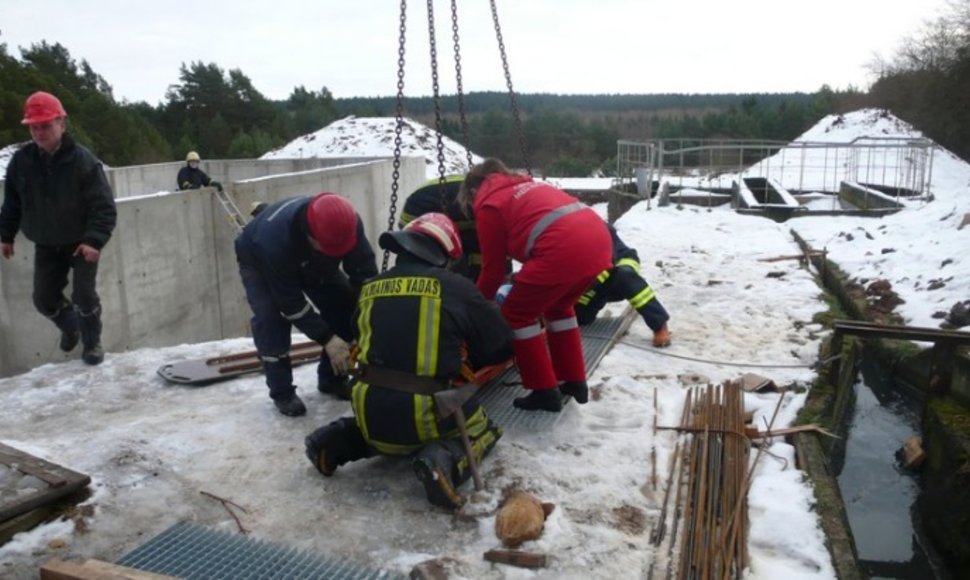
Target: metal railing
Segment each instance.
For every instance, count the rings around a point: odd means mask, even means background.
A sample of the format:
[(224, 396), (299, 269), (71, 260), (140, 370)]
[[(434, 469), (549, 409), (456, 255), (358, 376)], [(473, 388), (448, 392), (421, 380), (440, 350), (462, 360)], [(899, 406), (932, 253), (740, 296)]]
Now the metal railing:
[(792, 192), (837, 192), (843, 180), (886, 188), (897, 196), (924, 198), (930, 194), (935, 146), (929, 139), (888, 137), (861, 137), (847, 143), (792, 141), (673, 139), (641, 141), (618, 140), (617, 159), (617, 186), (624, 191), (646, 192), (654, 181), (675, 189), (692, 188), (709, 191), (730, 189), (733, 183), (747, 177), (763, 177), (775, 180)]

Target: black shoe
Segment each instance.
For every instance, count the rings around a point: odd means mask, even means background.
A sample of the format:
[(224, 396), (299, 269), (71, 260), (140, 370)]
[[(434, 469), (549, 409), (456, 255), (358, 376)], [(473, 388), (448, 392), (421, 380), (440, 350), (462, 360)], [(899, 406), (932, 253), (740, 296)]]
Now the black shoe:
[(350, 400), (354, 378), (347, 376), (341, 377), (331, 377), (327, 380), (318, 380), (318, 391), (323, 394), (327, 394), (332, 395), (342, 400)]
[(99, 343), (91, 347), (85, 346), (82, 353), (82, 361), (89, 365), (97, 365), (104, 361), (104, 352), (102, 347)]
[(562, 394), (566, 396), (570, 396), (579, 404), (586, 404), (588, 401), (589, 390), (586, 381), (567, 381), (559, 386), (559, 389)]
[(316, 435), (322, 430), (318, 430), (305, 438), (305, 448), (306, 456), (318, 471), (325, 476), (331, 476), (335, 473), (337, 466), (328, 452), (318, 441)]
[(562, 395), (557, 388), (542, 390), (533, 390), (528, 396), (517, 398), (513, 401), (513, 405), (518, 408), (526, 410), (543, 410), (553, 412), (559, 412), (563, 409)]
[(291, 417), (303, 416), (306, 412), (306, 407), (300, 398), (295, 393), (285, 399), (273, 399), (274, 404), (281, 414)]
[(71, 352), (76, 347), (80, 340), (80, 333), (78, 330), (61, 332), (59, 347), (64, 353)]
[(446, 470), (434, 460), (428, 457), (418, 456), (412, 462), (412, 467), (417, 477), (424, 487), (427, 500), (433, 505), (452, 510), (459, 508), (465, 503), (465, 499), (456, 491)]

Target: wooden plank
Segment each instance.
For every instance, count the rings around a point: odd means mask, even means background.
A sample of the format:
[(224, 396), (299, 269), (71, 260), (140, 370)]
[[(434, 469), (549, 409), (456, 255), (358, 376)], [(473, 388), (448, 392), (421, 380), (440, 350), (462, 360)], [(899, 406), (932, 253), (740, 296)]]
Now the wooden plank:
[(0, 443), (0, 462), (21, 473), (32, 476), (46, 483), (48, 487), (22, 497), (18, 497), (15, 502), (0, 504), (0, 522), (4, 522), (41, 506), (70, 495), (90, 483), (90, 477)]
[(96, 560), (88, 560), (83, 563), (69, 562), (55, 558), (43, 564), (40, 570), (40, 580), (178, 580), (173, 577), (143, 571)]
[(496, 549), (492, 549), (483, 554), (484, 559), (488, 561), (527, 568), (543, 568), (547, 566), (547, 554), (524, 552), (516, 550)]

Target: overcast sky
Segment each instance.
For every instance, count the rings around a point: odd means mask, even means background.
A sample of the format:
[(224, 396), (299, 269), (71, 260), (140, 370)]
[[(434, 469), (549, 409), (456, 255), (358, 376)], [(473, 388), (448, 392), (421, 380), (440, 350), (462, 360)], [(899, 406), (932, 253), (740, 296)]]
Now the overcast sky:
[[(515, 90), (524, 93), (630, 93), (813, 92), (822, 86), (866, 88), (871, 81), (865, 66), (875, 54), (889, 55), (904, 36), (913, 35), (924, 21), (937, 17), (947, 0), (818, 0), (799, 2), (772, 0), (496, 0)], [(285, 99), (297, 85), (314, 91), (326, 87), (337, 97), (395, 95), (400, 3), (390, 0), (203, 0), (166, 3), (117, 0), (46, 0), (39, 2), (0, 0), (0, 39), (15, 57), (21, 48), (42, 40), (62, 43), (76, 60), (84, 59), (113, 86), (116, 98), (155, 104), (163, 100), (168, 86), (179, 82), (179, 65), (196, 61), (216, 64), (224, 70), (240, 69), (267, 98)], [(460, 0), (458, 9), (464, 91), (507, 90), (487, 0)], [(426, 2), (409, 2), (405, 95), (413, 96), (432, 94)], [(441, 92), (452, 95), (456, 89), (449, 1), (435, 0), (436, 30)]]

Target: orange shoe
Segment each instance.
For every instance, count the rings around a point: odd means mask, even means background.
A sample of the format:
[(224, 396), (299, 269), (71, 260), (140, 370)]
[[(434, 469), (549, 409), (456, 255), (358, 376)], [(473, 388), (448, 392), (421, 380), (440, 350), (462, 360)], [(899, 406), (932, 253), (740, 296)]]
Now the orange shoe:
[(671, 343), (671, 335), (666, 324), (665, 324), (654, 332), (652, 344), (656, 347), (660, 348), (669, 346)]

